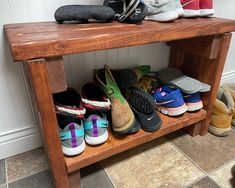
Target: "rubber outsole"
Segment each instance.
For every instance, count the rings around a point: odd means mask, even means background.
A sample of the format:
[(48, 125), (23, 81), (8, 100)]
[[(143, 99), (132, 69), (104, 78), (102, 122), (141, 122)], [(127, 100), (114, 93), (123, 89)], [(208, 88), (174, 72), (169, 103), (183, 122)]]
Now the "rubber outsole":
[(202, 101), (200, 101), (196, 103), (186, 103), (187, 109), (187, 111), (191, 112), (196, 111), (197, 111), (203, 108), (203, 104)]
[(187, 107), (186, 104), (183, 105), (177, 108), (174, 108), (174, 110), (172, 110), (169, 108), (164, 107), (160, 106), (156, 106), (156, 109), (162, 113), (169, 116), (178, 116), (183, 114), (187, 111)]
[(62, 150), (64, 154), (64, 155), (69, 156), (74, 156), (79, 154), (83, 152), (84, 151), (86, 146), (85, 145), (85, 141), (83, 140), (82, 144), (77, 147), (73, 148), (68, 148), (62, 145)]
[(177, 19), (179, 16), (177, 11), (168, 11), (170, 12), (166, 12), (158, 14), (157, 14), (146, 16), (146, 18), (144, 19), (153, 21), (166, 22), (171, 21)]
[(93, 137), (91, 136), (85, 135), (85, 139), (86, 143), (88, 143), (90, 145), (98, 145), (102, 144), (106, 142), (108, 138), (108, 132), (107, 130), (104, 132), (105, 133), (97, 137)]

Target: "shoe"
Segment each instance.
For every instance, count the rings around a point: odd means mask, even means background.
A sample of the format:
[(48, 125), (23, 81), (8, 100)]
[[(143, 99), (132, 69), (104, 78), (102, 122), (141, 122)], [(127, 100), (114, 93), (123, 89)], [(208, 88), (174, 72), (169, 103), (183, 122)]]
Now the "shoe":
[(73, 156), (77, 155), (81, 153), (85, 150), (84, 131), (83, 124), (82, 120), (75, 117), (68, 116), (60, 114), (57, 114), (57, 119), (59, 124), (59, 128), (60, 138), (62, 146), (62, 150), (65, 156)]
[(134, 84), (144, 76), (146, 75), (151, 71), (151, 67), (148, 65), (143, 65), (132, 69), (129, 69), (111, 70), (112, 74), (113, 75), (118, 86), (118, 87), (123, 88), (127, 88), (133, 86), (133, 84)]
[[(196, 17), (201, 15), (200, 12), (200, 5), (199, 7), (200, 0), (181, 0), (181, 4), (184, 10), (184, 17)], [(205, 0), (201, 0), (203, 1)]]
[(162, 122), (155, 110), (155, 102), (153, 97), (148, 93), (141, 89), (134, 87), (127, 89), (126, 94), (126, 98), (133, 110), (136, 118), (138, 121), (141, 127), (144, 131), (151, 132), (158, 130), (161, 126)]
[(176, 116), (181, 115), (187, 111), (187, 107), (183, 99), (183, 97), (179, 89), (174, 90), (172, 89), (168, 86), (163, 86), (162, 88), (154, 89), (156, 90), (152, 91), (152, 95), (154, 98), (156, 102), (156, 109), (160, 111), (162, 113), (166, 115), (172, 116)]
[(165, 22), (174, 20), (178, 18), (178, 12), (176, 11), (176, 7), (175, 0), (144, 0), (144, 1), (148, 8), (148, 14), (145, 19), (146, 20), (150, 20), (154, 21)]
[(157, 79), (153, 77), (147, 76), (145, 76), (141, 78), (138, 82), (134, 84), (135, 85), (133, 86), (141, 89), (148, 93), (152, 92), (151, 91), (159, 86)]
[(184, 10), (180, 2), (180, 0), (175, 0), (176, 12), (177, 12), (179, 17), (182, 17), (184, 14)]
[(96, 84), (92, 83), (86, 83), (81, 89), (81, 98), (83, 106), (87, 109), (96, 110), (105, 110), (103, 111), (110, 110), (111, 108), (111, 104), (109, 99), (105, 96), (103, 92)]
[(104, 70), (96, 70), (95, 73), (95, 78), (98, 84), (103, 91), (109, 99), (111, 102), (111, 111), (112, 123), (112, 127), (114, 131), (120, 134), (127, 134), (135, 125), (135, 118), (133, 113), (129, 105), (125, 99), (122, 95), (108, 66), (104, 65)]
[[(233, 99), (233, 100), (235, 104), (235, 84), (227, 84), (226, 87), (228, 90)], [(235, 108), (234, 106), (233, 113), (232, 122), (232, 126), (235, 126)]]
[(206, 17), (208, 16), (212, 16), (214, 13), (213, 4), (213, 0), (200, 0), (200, 16)]
[(67, 90), (59, 93), (53, 94), (53, 98), (55, 106), (56, 112), (57, 113), (69, 115), (73, 116), (77, 116), (79, 118), (83, 118), (86, 111), (81, 102), (81, 97), (77, 92), (76, 90), (72, 88), (68, 88)]
[(108, 130), (107, 130), (109, 123), (107, 119), (106, 114), (98, 111), (91, 111), (91, 113), (87, 113), (85, 116), (84, 122), (85, 134), (85, 142), (91, 145), (97, 145), (102, 144), (107, 141), (108, 137)]
[(234, 105), (234, 101), (230, 93), (226, 87), (220, 87), (215, 104), (213, 109), (209, 127), (209, 132), (217, 136), (225, 136), (229, 135), (226, 133), (231, 130), (231, 123), (233, 115)]
[(187, 107), (187, 111), (191, 112), (196, 111), (197, 111), (203, 108), (203, 104), (201, 99), (200, 94), (198, 91), (197, 93), (191, 94), (181, 93), (183, 94), (183, 98), (185, 103)]

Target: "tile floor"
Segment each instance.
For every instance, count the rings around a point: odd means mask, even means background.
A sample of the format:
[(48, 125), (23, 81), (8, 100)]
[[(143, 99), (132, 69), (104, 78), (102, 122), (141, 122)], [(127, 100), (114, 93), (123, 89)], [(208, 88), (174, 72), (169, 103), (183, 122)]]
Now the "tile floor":
[[(235, 179), (231, 174), (231, 168), (235, 163), (235, 132), (231, 131), (228, 137), (220, 138), (211, 135), (191, 137), (183, 132), (179, 131), (168, 136), (161, 138), (138, 147), (105, 160), (101, 162), (82, 169), (81, 173), (82, 187), (85, 188), (129, 188), (140, 187), (151, 188), (179, 188), (230, 188), (235, 187)], [(40, 148), (35, 150), (5, 159), (0, 161), (0, 188), (54, 188), (43, 150)]]

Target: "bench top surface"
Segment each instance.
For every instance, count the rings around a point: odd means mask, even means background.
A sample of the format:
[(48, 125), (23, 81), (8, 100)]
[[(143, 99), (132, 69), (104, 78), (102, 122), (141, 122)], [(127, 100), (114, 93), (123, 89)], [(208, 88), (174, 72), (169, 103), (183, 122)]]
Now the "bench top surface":
[(57, 56), (99, 50), (139, 45), (157, 42), (185, 39), (196, 37), (220, 34), (235, 31), (235, 20), (216, 18), (198, 18), (196, 19), (179, 19), (173, 22), (167, 23), (161, 23), (149, 21), (145, 21), (140, 24), (124, 24), (115, 22), (109, 23), (72, 24), (58, 24), (55, 22), (38, 22), (4, 25), (4, 28), (14, 61), (18, 61)]

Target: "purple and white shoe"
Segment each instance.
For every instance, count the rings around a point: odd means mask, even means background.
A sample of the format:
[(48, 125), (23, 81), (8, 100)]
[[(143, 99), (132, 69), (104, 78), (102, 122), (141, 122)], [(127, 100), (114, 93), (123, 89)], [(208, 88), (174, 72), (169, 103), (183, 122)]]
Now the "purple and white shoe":
[(103, 143), (107, 141), (108, 137), (108, 130), (107, 130), (109, 122), (108, 123), (106, 115), (107, 114), (99, 112), (101, 113), (96, 112), (96, 113), (90, 115), (86, 118), (84, 119), (85, 135), (85, 142), (91, 145), (98, 145)]
[(62, 131), (60, 128), (60, 136), (62, 147), (63, 153), (68, 156), (72, 156), (77, 155), (81, 153), (85, 150), (84, 131), (83, 124), (82, 120), (80, 120), (80, 124), (73, 122), (69, 123)]

